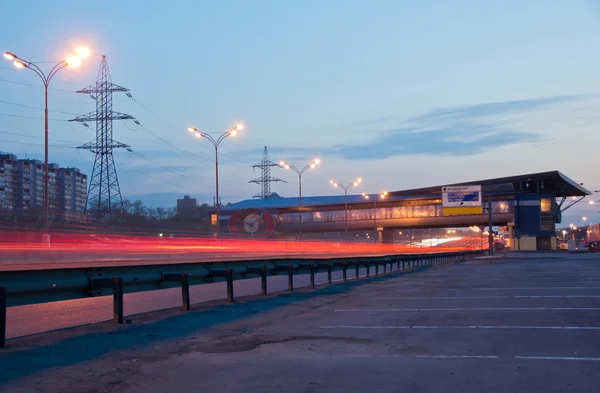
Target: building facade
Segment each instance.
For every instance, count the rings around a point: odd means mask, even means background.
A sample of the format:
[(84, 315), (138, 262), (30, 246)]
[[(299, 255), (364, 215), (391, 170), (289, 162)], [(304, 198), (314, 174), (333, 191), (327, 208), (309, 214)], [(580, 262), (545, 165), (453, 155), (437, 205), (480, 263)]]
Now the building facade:
[(184, 199), (177, 199), (177, 215), (181, 217), (186, 217), (190, 218), (195, 216), (198, 203), (197, 199), (192, 198), (188, 195), (184, 195)]
[[(44, 164), (41, 160), (29, 159), (19, 159), (13, 154), (0, 154), (0, 206), (2, 218), (23, 219), (39, 219), (43, 218), (44, 193)], [(87, 176), (83, 174), (76, 168), (61, 168), (58, 164), (53, 163), (49, 165), (49, 207), (51, 220), (65, 220), (69, 221), (82, 218), (85, 209), (85, 205), (87, 189)]]

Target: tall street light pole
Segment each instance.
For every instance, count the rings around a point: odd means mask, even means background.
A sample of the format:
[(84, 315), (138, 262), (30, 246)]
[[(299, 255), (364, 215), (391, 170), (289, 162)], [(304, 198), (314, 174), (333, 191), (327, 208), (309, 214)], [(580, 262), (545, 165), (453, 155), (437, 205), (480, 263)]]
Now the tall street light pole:
[(352, 187), (357, 187), (362, 181), (362, 177), (361, 179), (360, 177), (356, 179), (351, 183), (346, 186), (334, 180), (330, 180), (330, 184), (332, 184), (332, 186), (336, 188), (340, 188), (344, 190), (344, 200), (345, 222), (345, 232), (347, 232), (348, 228), (348, 213), (347, 194), (348, 190)]
[(315, 168), (319, 163), (320, 165), (320, 160), (317, 158), (310, 163), (299, 169), (293, 165), (290, 164), (284, 160), (280, 161), (280, 165), (287, 169), (291, 169), (295, 171), (298, 175), (299, 181), (299, 229), (300, 238), (302, 235), (302, 176), (305, 171), (309, 169)]
[(238, 132), (244, 128), (243, 124), (237, 124), (236, 126), (220, 135), (216, 140), (213, 136), (207, 133), (200, 131), (194, 127), (188, 127), (188, 131), (194, 134), (198, 138), (205, 138), (213, 144), (215, 152), (215, 203), (216, 225), (216, 236), (219, 237), (219, 223), (220, 213), (219, 190), (219, 177), (218, 154), (218, 149), (221, 142), (226, 138), (230, 136), (235, 136)]
[(8, 60), (13, 61), (14, 66), (19, 69), (27, 68), (36, 73), (42, 80), (45, 90), (45, 145), (44, 182), (44, 219), (43, 223), (44, 227), (43, 242), (50, 245), (49, 222), (49, 130), (48, 107), (48, 95), (49, 85), (52, 79), (58, 72), (67, 67), (71, 68), (75, 68), (79, 67), (84, 59), (90, 56), (91, 52), (89, 48), (85, 46), (81, 46), (76, 49), (75, 54), (67, 58), (56, 63), (47, 74), (36, 64), (22, 58), (11, 52), (5, 52), (4, 57)]

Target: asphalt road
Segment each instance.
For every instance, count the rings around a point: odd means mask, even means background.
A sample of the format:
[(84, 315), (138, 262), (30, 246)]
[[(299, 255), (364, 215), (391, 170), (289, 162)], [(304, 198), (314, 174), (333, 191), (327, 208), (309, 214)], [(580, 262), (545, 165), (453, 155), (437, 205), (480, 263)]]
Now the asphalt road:
[(219, 303), (188, 313), (170, 311), (136, 316), (132, 325), (120, 326), (101, 324), (14, 340), (14, 348), (0, 355), (0, 386), (5, 393), (38, 391), (51, 392), (215, 392), (380, 392), (597, 392), (600, 386), (600, 260), (597, 255), (567, 255), (560, 259), (495, 261), (481, 260), (323, 287), (319, 290), (252, 298), (230, 305)]

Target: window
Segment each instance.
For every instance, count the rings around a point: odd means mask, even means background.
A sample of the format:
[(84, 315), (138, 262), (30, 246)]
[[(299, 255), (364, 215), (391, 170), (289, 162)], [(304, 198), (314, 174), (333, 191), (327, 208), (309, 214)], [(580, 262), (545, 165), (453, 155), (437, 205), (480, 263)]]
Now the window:
[(551, 212), (552, 210), (552, 200), (549, 198), (542, 198), (540, 202), (541, 202), (541, 211), (544, 212)]

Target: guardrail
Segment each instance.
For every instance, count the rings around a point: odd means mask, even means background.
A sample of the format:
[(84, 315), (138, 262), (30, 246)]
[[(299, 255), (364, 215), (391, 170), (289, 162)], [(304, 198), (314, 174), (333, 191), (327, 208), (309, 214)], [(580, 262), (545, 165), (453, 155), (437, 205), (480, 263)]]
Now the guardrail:
[(137, 292), (180, 287), (182, 295), (182, 309), (190, 311), (190, 285), (195, 285), (223, 281), (227, 283), (226, 297), (228, 302), (234, 302), (234, 280), (261, 277), (261, 294), (267, 295), (267, 276), (288, 274), (288, 291), (294, 290), (294, 275), (304, 271), (310, 273), (310, 287), (315, 288), (315, 273), (327, 271), (328, 283), (332, 284), (332, 271), (342, 270), (342, 280), (347, 282), (347, 269), (352, 268), (356, 270), (355, 280), (359, 280), (359, 268), (367, 268), (366, 277), (370, 277), (371, 267), (375, 267), (375, 275), (379, 275), (379, 266), (383, 267), (383, 273), (392, 272), (410, 269), (421, 266), (452, 263), (462, 260), (469, 255), (477, 254), (482, 251), (465, 251), (448, 253), (400, 255), (324, 259), (268, 259), (260, 261), (210, 262), (131, 266), (113, 266), (89, 268), (76, 268), (12, 271), (0, 272), (0, 349), (6, 346), (6, 307), (84, 298), (113, 294), (113, 321), (120, 324), (124, 321), (123, 309), (124, 294)]

